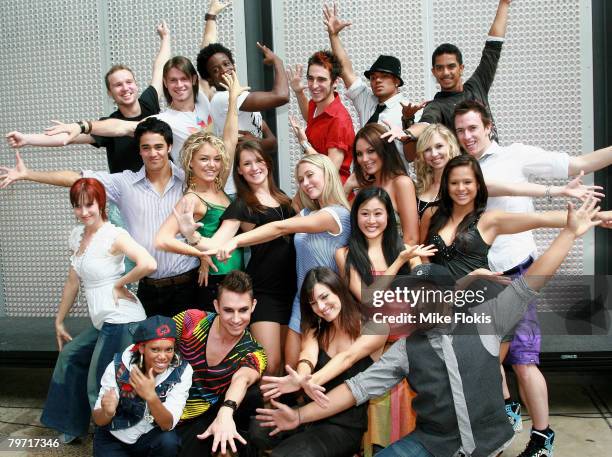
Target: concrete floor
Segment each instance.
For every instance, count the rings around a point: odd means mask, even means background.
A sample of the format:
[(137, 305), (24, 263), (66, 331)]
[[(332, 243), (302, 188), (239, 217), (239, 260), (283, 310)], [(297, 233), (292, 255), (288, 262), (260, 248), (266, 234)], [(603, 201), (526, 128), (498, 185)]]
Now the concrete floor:
[[(549, 389), (552, 428), (556, 431), (555, 450), (555, 457), (579, 456), (584, 457), (612, 455), (612, 373), (603, 374), (583, 373), (546, 373)], [(3, 441), (7, 436), (23, 438), (53, 438), (57, 436), (54, 431), (41, 427), (39, 419), (51, 373), (50, 369), (30, 369), (0, 368), (0, 378), (2, 382), (2, 390), (0, 394), (0, 437)], [(67, 457), (92, 455), (92, 443), (91, 436), (79, 444), (63, 445), (55, 449), (48, 449), (9, 451), (4, 441), (0, 445), (0, 457), (19, 456), (63, 456)], [(505, 452), (506, 456), (515, 456), (522, 451), (529, 437), (530, 420), (524, 411), (524, 430), (516, 436), (510, 449)], [(10, 423), (25, 424), (31, 425), (15, 425)]]

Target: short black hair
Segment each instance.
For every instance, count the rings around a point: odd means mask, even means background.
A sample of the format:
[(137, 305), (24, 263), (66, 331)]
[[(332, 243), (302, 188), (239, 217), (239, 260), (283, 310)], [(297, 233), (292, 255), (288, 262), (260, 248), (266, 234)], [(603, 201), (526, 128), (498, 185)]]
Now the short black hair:
[(463, 63), (462, 53), (456, 45), (449, 43), (443, 43), (437, 47), (434, 51), (432, 55), (432, 69), (435, 65), (435, 61), (438, 56), (445, 54), (452, 54), (456, 56), (459, 65), (462, 65)]
[(135, 130), (134, 134), (134, 138), (139, 142), (143, 134), (148, 133), (154, 133), (162, 135), (167, 144), (170, 146), (173, 144), (173, 136), (171, 127), (165, 122), (161, 120), (154, 117), (149, 117), (138, 124)]
[(197, 71), (199, 75), (202, 79), (208, 80), (210, 76), (207, 69), (207, 65), (208, 61), (214, 54), (219, 53), (224, 53), (234, 65), (235, 63), (233, 56), (232, 51), (228, 48), (219, 43), (213, 43), (201, 49), (197, 57)]

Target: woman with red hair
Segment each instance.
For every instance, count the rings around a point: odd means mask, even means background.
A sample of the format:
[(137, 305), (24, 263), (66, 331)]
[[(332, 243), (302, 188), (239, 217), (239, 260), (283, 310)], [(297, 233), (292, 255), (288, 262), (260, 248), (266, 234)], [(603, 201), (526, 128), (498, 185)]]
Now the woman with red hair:
[[(94, 178), (81, 178), (70, 187), (70, 199), (76, 218), (82, 225), (74, 228), (69, 239), (71, 254), (69, 270), (55, 321), (57, 343), (60, 352), (54, 371), (41, 419), (42, 423), (61, 432), (61, 439), (67, 443), (87, 433), (92, 408), (97, 398), (102, 374), (115, 353), (120, 351), (131, 342), (129, 323), (145, 320), (146, 316), (140, 301), (125, 287), (156, 270), (156, 262), (144, 248), (135, 242), (125, 230), (117, 227), (106, 220), (106, 193), (102, 184)], [(64, 320), (79, 293), (79, 285), (83, 286), (92, 326), (73, 338), (64, 326)], [(130, 272), (125, 273), (124, 260), (126, 256), (136, 264)]]

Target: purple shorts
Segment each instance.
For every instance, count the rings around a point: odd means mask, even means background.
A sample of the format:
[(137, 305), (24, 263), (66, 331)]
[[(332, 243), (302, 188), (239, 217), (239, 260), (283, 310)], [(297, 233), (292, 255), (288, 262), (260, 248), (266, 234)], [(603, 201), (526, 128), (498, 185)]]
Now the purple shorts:
[[(536, 310), (535, 303), (529, 303), (527, 310), (521, 319), (514, 328), (514, 334), (505, 362), (514, 365), (527, 365), (534, 364), (538, 365), (540, 361), (539, 357), (541, 346), (541, 332)], [(523, 275), (533, 261), (531, 257), (508, 272), (513, 277), (517, 277)]]

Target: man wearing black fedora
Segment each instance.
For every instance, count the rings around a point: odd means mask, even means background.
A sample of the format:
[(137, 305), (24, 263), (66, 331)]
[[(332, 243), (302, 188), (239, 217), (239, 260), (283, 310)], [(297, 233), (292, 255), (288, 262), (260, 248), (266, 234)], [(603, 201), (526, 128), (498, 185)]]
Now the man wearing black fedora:
[[(430, 123), (441, 123), (454, 132), (454, 109), (457, 104), (467, 100), (476, 100), (484, 104), (491, 113), (488, 98), (489, 91), (493, 83), (506, 31), (509, 7), (511, 0), (499, 0), (496, 16), (490, 28), (479, 65), (469, 79), (464, 83), (462, 79), (464, 68), (462, 54), (458, 47), (453, 44), (445, 43), (438, 46), (432, 54), (432, 67), (431, 71), (441, 89), (426, 106), (418, 123), (414, 124), (414, 118), (409, 119), (412, 114), (405, 109), (405, 121), (411, 126), (404, 125), (401, 132), (397, 128), (393, 133), (392, 137), (408, 145), (415, 145), (418, 138), (422, 132)], [(497, 129), (493, 120), (491, 132), (491, 139), (498, 141)]]
[[(398, 90), (404, 83), (401, 77), (401, 63), (397, 57), (386, 55), (380, 55), (372, 65), (370, 69), (364, 72), (365, 77), (371, 82), (369, 88), (353, 69), (352, 64), (340, 39), (339, 34), (345, 27), (349, 26), (352, 22), (342, 20), (337, 17), (337, 8), (335, 4), (332, 6), (324, 5), (324, 15), (332, 51), (336, 55), (342, 66), (342, 71), (340, 75), (347, 89), (346, 95), (352, 102), (359, 116), (360, 126), (374, 122), (402, 127), (402, 103), (403, 97)], [(412, 158), (407, 159), (402, 142), (396, 141), (396, 145), (407, 167)], [(413, 106), (409, 104), (409, 108), (418, 109)]]

